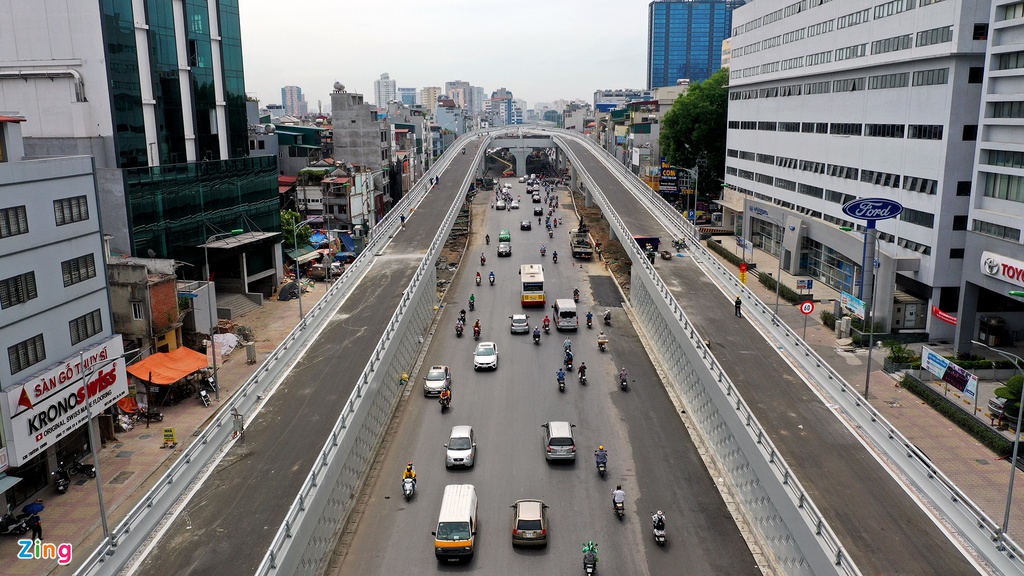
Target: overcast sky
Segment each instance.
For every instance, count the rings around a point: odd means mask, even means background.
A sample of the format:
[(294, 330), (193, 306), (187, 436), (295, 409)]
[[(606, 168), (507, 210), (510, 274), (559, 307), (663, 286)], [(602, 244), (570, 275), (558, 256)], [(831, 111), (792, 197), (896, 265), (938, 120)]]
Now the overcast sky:
[(646, 88), (647, 0), (388, 0), (382, 3), (365, 0), (242, 0), (240, 6), (246, 93), (259, 99), (262, 105), (281, 103), (280, 89), (287, 85), (300, 86), (312, 113), (321, 99), (325, 112), (330, 112), (330, 93), (335, 80), (345, 85), (347, 91), (363, 93), (368, 103), (374, 100), (373, 82), (386, 72), (401, 87), (443, 86), (446, 81), (462, 80), (484, 88), (486, 94), (505, 86), (532, 108), (536, 102), (581, 98), (592, 103), (594, 90), (606, 88)]

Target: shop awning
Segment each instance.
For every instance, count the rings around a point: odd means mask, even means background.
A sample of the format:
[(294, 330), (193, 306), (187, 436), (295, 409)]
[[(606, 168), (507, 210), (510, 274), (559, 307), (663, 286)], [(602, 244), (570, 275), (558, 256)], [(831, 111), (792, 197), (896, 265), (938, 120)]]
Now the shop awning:
[(302, 264), (313, 260), (321, 256), (312, 246), (288, 251), (286, 252), (287, 256), (297, 263)]
[(171, 352), (153, 354), (134, 364), (127, 366), (127, 371), (134, 376), (144, 381), (160, 385), (170, 385), (190, 374), (208, 367), (207, 356), (185, 347), (181, 347)]
[(4, 475), (0, 475), (0, 494), (4, 493), (15, 485), (22, 480), (22, 478), (13, 476)]

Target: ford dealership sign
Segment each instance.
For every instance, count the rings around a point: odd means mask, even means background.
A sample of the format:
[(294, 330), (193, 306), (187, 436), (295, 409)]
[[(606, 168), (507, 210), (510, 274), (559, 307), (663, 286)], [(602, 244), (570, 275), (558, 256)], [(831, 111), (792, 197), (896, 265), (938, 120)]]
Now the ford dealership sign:
[(873, 221), (889, 219), (895, 217), (901, 213), (903, 208), (901, 204), (891, 200), (879, 198), (866, 198), (852, 201), (844, 205), (842, 209), (845, 214), (854, 218)]

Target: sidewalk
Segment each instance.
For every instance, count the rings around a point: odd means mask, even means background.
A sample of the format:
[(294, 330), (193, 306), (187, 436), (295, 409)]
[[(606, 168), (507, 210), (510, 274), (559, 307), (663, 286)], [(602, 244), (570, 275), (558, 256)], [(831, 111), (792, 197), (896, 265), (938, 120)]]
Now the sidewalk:
[[(911, 393), (898, 386), (895, 380), (882, 370), (886, 350), (877, 348), (872, 352), (868, 402), (935, 463), (950, 480), (955, 484), (997, 524), (1001, 524), (1004, 514), (1011, 467), (1008, 459), (999, 459), (995, 454)], [(806, 342), (853, 387), (863, 393), (867, 371), (867, 350), (840, 347), (833, 332), (820, 324), (820, 310), (832, 310), (831, 299), (839, 298), (839, 293), (815, 280), (812, 292), (816, 301), (814, 311), (807, 319)], [(1015, 475), (1014, 498), (1009, 525), (1009, 534), (1017, 543), (1024, 542), (1024, 472)], [(779, 318), (803, 337), (804, 316), (796, 306), (780, 299)], [(752, 274), (748, 274), (746, 284), (767, 306), (774, 307), (775, 293), (765, 288)], [(761, 250), (755, 250), (753, 260), (760, 272), (776, 273), (778, 260)], [(797, 279), (783, 270), (782, 283), (795, 289)], [(711, 254), (738, 277), (739, 269), (713, 252)], [(979, 414), (985, 422), (985, 400), (979, 399)], [(722, 245), (731, 248), (732, 238), (722, 238)], [(994, 388), (994, 384), (985, 382), (980, 387), (984, 390)], [(942, 346), (931, 345), (941, 350)]]
[[(176, 405), (158, 407), (164, 415), (163, 422), (140, 423), (132, 430), (116, 434), (116, 441), (105, 443), (99, 452), (98, 467), (101, 479), (109, 529), (113, 530), (210, 420), (216, 412), (246, 381), (295, 326), (299, 320), (298, 300), (282, 302), (273, 297), (264, 301), (263, 307), (235, 319), (237, 324), (251, 328), (256, 336), (257, 364), (246, 364), (246, 351), (241, 346), (217, 362), (221, 399), (206, 407), (197, 399), (188, 399)], [(93, 551), (103, 538), (95, 479), (75, 476), (67, 493), (59, 496), (51, 487), (36, 496), (44, 499), (45, 509), (41, 514), (45, 543), (70, 543), (73, 547), (73, 560), (69, 566), (59, 566), (55, 560), (16, 560), (18, 538), (9, 535), (2, 542), (4, 552), (0, 558), (0, 574), (10, 576), (71, 575)], [(324, 282), (316, 282), (314, 290), (303, 295), (303, 306), (306, 311), (325, 294)], [(172, 427), (176, 430), (177, 448), (163, 449), (163, 427)]]

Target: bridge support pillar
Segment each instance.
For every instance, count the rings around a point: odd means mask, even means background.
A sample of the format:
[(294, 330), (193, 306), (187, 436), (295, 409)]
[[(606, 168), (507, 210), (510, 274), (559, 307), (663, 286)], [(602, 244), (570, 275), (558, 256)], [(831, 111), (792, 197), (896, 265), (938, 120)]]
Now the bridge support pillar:
[(521, 177), (527, 175), (526, 162), (527, 158), (531, 150), (523, 148), (525, 149), (510, 149), (510, 151), (513, 155), (516, 161), (516, 175)]

